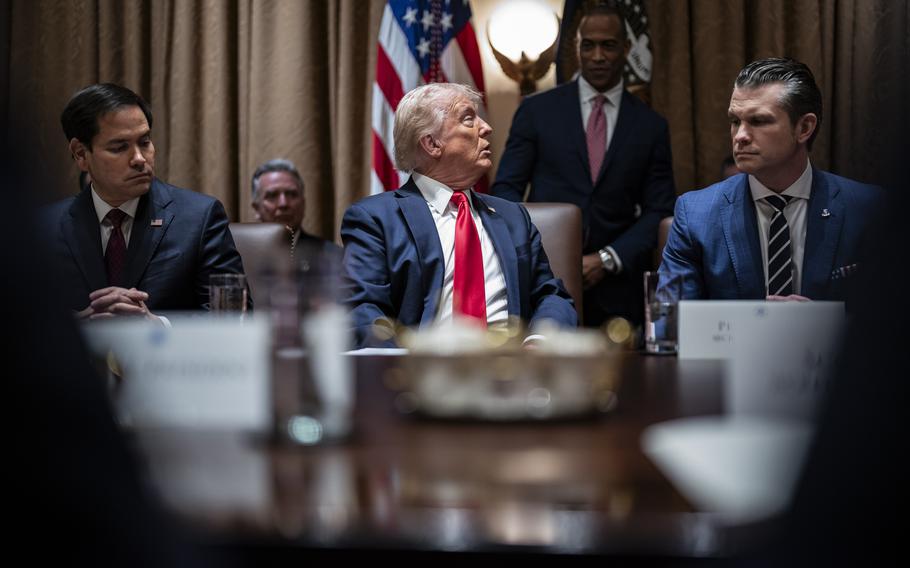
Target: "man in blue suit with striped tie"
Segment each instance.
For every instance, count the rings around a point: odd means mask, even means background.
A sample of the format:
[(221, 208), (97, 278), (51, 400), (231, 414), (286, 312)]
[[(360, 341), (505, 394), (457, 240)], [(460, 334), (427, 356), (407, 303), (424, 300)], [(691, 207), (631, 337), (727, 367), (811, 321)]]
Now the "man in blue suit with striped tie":
[(676, 202), (674, 222), (663, 253), (662, 282), (672, 275), (683, 276), (684, 299), (844, 300), (851, 277), (862, 268), (862, 244), (882, 195), (881, 189), (813, 168), (808, 155), (822, 121), (822, 97), (811, 71), (805, 64), (790, 59), (770, 58), (749, 63), (737, 76), (728, 112), (736, 166), (743, 172), (705, 189), (684, 194)]

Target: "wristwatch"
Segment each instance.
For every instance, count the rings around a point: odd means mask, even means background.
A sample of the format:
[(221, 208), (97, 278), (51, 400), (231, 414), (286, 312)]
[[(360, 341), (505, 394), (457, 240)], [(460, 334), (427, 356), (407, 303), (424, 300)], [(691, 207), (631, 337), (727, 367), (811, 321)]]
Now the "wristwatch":
[(599, 250), (598, 253), (603, 264), (604, 268), (607, 272), (612, 274), (616, 272), (617, 268), (617, 265), (615, 257), (609, 249), (605, 247), (605, 248)]

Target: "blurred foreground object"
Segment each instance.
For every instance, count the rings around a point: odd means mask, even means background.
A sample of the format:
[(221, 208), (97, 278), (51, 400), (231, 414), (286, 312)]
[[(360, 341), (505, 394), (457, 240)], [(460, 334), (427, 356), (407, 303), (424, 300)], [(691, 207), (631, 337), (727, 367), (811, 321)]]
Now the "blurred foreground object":
[(465, 418), (499, 421), (556, 419), (583, 416), (609, 411), (615, 406), (623, 359), (620, 346), (601, 333), (593, 330), (565, 330), (555, 326), (543, 328), (542, 340), (523, 344), (524, 332), (517, 324), (487, 330), (455, 320), (451, 325), (403, 332), (401, 340), (410, 350), (409, 356), (403, 359), (400, 380), (391, 386), (403, 390), (396, 400), (397, 409), (405, 413), (415, 412), (441, 418)]

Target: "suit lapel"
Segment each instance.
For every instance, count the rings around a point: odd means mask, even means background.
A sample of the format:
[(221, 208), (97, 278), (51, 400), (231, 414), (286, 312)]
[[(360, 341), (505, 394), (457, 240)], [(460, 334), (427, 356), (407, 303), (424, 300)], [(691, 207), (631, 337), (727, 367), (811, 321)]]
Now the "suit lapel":
[[(567, 130), (571, 142), (570, 147), (574, 148), (576, 156), (584, 174), (583, 178), (590, 183), (590, 165), (588, 154), (585, 127), (582, 121), (582, 116), (578, 80), (571, 82), (563, 92), (563, 100), (560, 106), (565, 110)], [(593, 190), (592, 186), (588, 185), (591, 189)]]
[(421, 319), (421, 325), (432, 323), (437, 313), (445, 272), (443, 255), (438, 232), (426, 202), (413, 180), (409, 179), (403, 187), (395, 191), (398, 207), (410, 232), (417, 251), (417, 262), (421, 268), (421, 284), (424, 295), (424, 307)]
[(843, 200), (839, 197), (839, 189), (830, 187), (823, 173), (813, 168), (812, 189), (807, 209), (807, 229), (804, 252), (801, 291), (802, 295), (812, 298), (819, 298), (823, 297), (833, 269), (845, 212)]
[(748, 176), (743, 175), (736, 178), (728, 186), (724, 194), (725, 199), (721, 203), (721, 214), (724, 236), (736, 277), (739, 295), (743, 299), (757, 299), (766, 297), (766, 289), (755, 207), (748, 188)]
[(635, 97), (624, 90), (622, 94), (620, 108), (612, 137), (599, 173), (597, 179), (595, 186), (601, 183), (610, 164), (622, 143), (628, 136), (636, 121), (638, 115), (637, 100)]
[(62, 217), (62, 230), (71, 254), (87, 282), (89, 292), (108, 286), (106, 269), (103, 259), (99, 224), (92, 199), (90, 190), (83, 190), (74, 200), (69, 210), (69, 214)]
[(508, 310), (511, 315), (521, 316), (520, 288), (517, 257), (515, 245), (501, 216), (493, 208), (488, 206), (480, 194), (474, 193), (474, 203), (482, 221), (484, 228), (491, 239), (494, 249), (499, 257), (500, 265), (505, 281), (507, 294)]
[(140, 280), (174, 217), (174, 213), (166, 209), (172, 200), (169, 190), (156, 179), (154, 179), (150, 191), (140, 199), (130, 236), (130, 242), (128, 246), (124, 282), (124, 287), (139, 287)]

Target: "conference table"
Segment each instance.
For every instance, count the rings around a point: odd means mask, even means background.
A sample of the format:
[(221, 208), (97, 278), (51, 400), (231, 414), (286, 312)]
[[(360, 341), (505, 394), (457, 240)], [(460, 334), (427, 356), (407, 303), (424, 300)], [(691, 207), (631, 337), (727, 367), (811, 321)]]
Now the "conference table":
[(731, 534), (720, 516), (695, 509), (643, 453), (639, 437), (649, 425), (676, 418), (723, 414), (723, 368), (720, 362), (645, 355), (632, 351), (622, 354), (621, 380), (616, 407), (594, 417), (546, 422), (499, 423), (432, 419), (403, 415), (393, 405), (395, 393), (384, 386), (383, 375), (397, 364), (395, 357), (356, 357), (357, 401), (353, 433), (346, 441), (310, 447), (219, 432), (148, 432), (135, 436), (147, 460), (153, 482), (166, 502), (196, 538), (208, 546), (250, 559), (259, 554), (296, 554), (332, 551), (358, 551), (378, 554), (456, 552), (549, 555), (598, 555), (659, 558), (715, 558), (731, 554)]

